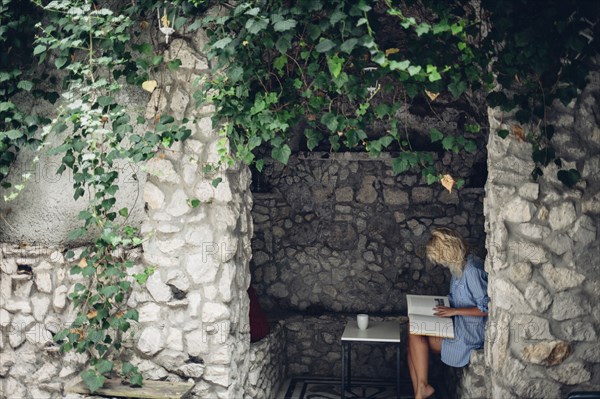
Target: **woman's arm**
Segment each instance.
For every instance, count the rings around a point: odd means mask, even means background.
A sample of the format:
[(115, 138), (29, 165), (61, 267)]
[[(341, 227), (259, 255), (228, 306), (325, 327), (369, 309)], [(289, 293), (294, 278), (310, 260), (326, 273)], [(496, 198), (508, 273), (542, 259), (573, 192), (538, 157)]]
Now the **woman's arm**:
[(434, 308), (434, 315), (441, 317), (464, 316), (484, 317), (488, 315), (488, 312), (483, 312), (477, 307), (458, 308), (454, 308), (443, 306), (438, 306)]

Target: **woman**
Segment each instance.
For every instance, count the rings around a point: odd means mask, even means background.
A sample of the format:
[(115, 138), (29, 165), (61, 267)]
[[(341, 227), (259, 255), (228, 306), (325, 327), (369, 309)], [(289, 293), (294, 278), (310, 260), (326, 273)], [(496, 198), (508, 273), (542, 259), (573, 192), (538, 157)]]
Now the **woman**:
[(448, 267), (452, 275), (450, 286), (449, 300), (451, 307), (439, 306), (434, 308), (436, 316), (447, 317), (453, 317), (455, 339), (408, 334), (408, 361), (410, 374), (416, 399), (422, 399), (433, 395), (434, 389), (428, 382), (428, 374), (429, 352), (441, 353), (441, 361), (453, 367), (464, 367), (469, 361), (471, 350), (483, 347), (489, 300), (487, 293), (487, 274), (483, 269), (483, 264), (481, 259), (467, 253), (467, 245), (458, 232), (447, 228), (437, 228), (432, 231), (432, 236), (426, 246), (427, 257), (431, 262)]

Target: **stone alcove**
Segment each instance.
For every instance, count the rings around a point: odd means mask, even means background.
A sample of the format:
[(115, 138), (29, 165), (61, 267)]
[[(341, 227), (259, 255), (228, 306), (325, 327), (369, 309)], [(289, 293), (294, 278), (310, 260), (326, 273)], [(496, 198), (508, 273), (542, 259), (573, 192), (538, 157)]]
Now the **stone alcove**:
[[(488, 177), (485, 188), (467, 187), (451, 198), (438, 187), (425, 186), (418, 176), (387, 176), (387, 160), (367, 160), (355, 155), (323, 160), (323, 153), (295, 158), (291, 163), (305, 169), (290, 173), (273, 165), (269, 177), (297, 189), (254, 194), (256, 239), (264, 243), (254, 250), (254, 276), (267, 310), (290, 309), (304, 312), (273, 331), (278, 339), (262, 353), (248, 344), (246, 288), (250, 280), (250, 240), (252, 235), (250, 173), (245, 167), (223, 172), (224, 182), (217, 190), (210, 187), (211, 176), (204, 176), (190, 158), (209, 163), (215, 159), (217, 135), (210, 122), (211, 106), (195, 109), (189, 100), (191, 82), (209, 68), (198, 44), (177, 40), (170, 45), (184, 61), (180, 71), (166, 77), (165, 90), (150, 100), (150, 106), (169, 106), (196, 118), (192, 141), (148, 165), (152, 176), (138, 181), (150, 212), (138, 208), (141, 226), (157, 232), (141, 253), (130, 254), (137, 263), (159, 265), (156, 277), (133, 297), (131, 304), (145, 310), (131, 345), (146, 379), (194, 379), (193, 397), (268, 397), (281, 374), (262, 375), (256, 364), (288, 362), (290, 373), (335, 373), (339, 355), (324, 355), (323, 370), (309, 369), (318, 355), (298, 345), (307, 330), (327, 348), (339, 348), (335, 333), (346, 316), (362, 309), (364, 301), (375, 301), (382, 314), (402, 313), (402, 280), (425, 281), (427, 265), (414, 269), (427, 228), (436, 223), (454, 223), (480, 249), (485, 229), (486, 268), (490, 274), (491, 313), (484, 359), (477, 360), (478, 374), (487, 376), (483, 385), (470, 384), (470, 374), (462, 381), (463, 397), (565, 397), (569, 391), (600, 389), (599, 308), (593, 305), (600, 296), (598, 231), (600, 210), (600, 135), (596, 98), (600, 84), (596, 73), (578, 99), (566, 107), (555, 103), (550, 114), (557, 127), (556, 139), (567, 165), (582, 171), (583, 182), (568, 191), (556, 179), (551, 167), (536, 184), (529, 179), (531, 146), (511, 136), (502, 141), (494, 132), (514, 124), (510, 116), (490, 112), (491, 135), (488, 144)], [(52, 333), (73, 316), (66, 295), (75, 282), (62, 253), (75, 244), (51, 235), (53, 222), (62, 226), (70, 221), (46, 219), (43, 231), (29, 228), (28, 215), (44, 215), (40, 192), (66, 193), (64, 198), (55, 198), (62, 215), (76, 215), (77, 206), (70, 200), (69, 182), (46, 181), (29, 187), (24, 200), (5, 216), (12, 228), (3, 225), (0, 269), (0, 360), (1, 396), (15, 398), (64, 397), (63, 386), (73, 379), (86, 359), (82, 356), (57, 354), (50, 344)], [(288, 255), (285, 243), (288, 229), (295, 232), (294, 245), (319, 243), (310, 234), (327, 224), (313, 224), (317, 217), (334, 222), (326, 238), (339, 243), (304, 256), (328, 260), (316, 262), (323, 273), (326, 263), (338, 271), (344, 263), (371, 277), (356, 290), (357, 303), (330, 283), (331, 294), (311, 299), (312, 289), (293, 300), (290, 287), (278, 288), (286, 273), (306, 268), (296, 252)], [(390, 374), (388, 353), (381, 351), (371, 366), (364, 362), (364, 373)], [(348, 235), (358, 248), (367, 232), (382, 240), (365, 241), (360, 264), (353, 263), (353, 249), (342, 242)], [(454, 209), (453, 214), (430, 217), (407, 212), (408, 204), (421, 210), (436, 209), (432, 197), (443, 210)], [(269, 353), (281, 352), (283, 339), (293, 343), (289, 350), (303, 351), (306, 356), (269, 357)], [(302, 206), (312, 206), (290, 218), (271, 216), (289, 205)], [(444, 288), (447, 276), (431, 272), (430, 289)], [(186, 198), (214, 199), (205, 207), (186, 208)], [(474, 167), (481, 162), (440, 158), (442, 164)], [(272, 272), (267, 263), (280, 260), (282, 255), (295, 260)], [(398, 272), (397, 256), (412, 258), (411, 267)], [(138, 93), (131, 97), (134, 107), (145, 107), (149, 99)], [(345, 219), (356, 212), (365, 222), (364, 228)], [(380, 292), (396, 299), (382, 304)], [(387, 208), (395, 210), (385, 218), (376, 217)], [(367, 269), (373, 258), (380, 270)], [(338, 177), (347, 170), (346, 187)], [(392, 229), (391, 241), (387, 242), (387, 229)], [(313, 193), (302, 195), (302, 185)], [(33, 273), (20, 273), (27, 265)], [(483, 198), (485, 221), (480, 215)], [(557, 358), (555, 348), (565, 348)]]

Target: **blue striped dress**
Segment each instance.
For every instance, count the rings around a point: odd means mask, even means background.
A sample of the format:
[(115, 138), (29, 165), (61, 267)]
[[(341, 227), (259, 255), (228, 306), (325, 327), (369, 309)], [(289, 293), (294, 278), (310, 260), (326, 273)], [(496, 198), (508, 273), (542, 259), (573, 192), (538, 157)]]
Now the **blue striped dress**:
[[(462, 367), (469, 363), (471, 350), (483, 347), (485, 335), (485, 325), (488, 317), (458, 316), (453, 316), (455, 339), (444, 338), (442, 342), (441, 359), (444, 363), (454, 367)], [(488, 312), (488, 306), (489, 298), (487, 294), (487, 274), (484, 270), (482, 260), (474, 255), (469, 255), (461, 278), (456, 278), (452, 275), (449, 297), (450, 306), (455, 308), (476, 307), (483, 312)]]

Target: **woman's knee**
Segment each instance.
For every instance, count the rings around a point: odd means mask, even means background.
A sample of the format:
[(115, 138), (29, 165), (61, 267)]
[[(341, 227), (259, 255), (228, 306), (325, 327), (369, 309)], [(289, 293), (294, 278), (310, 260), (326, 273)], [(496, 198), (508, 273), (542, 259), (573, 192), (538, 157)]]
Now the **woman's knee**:
[(428, 337), (428, 341), (429, 347), (430, 347), (432, 352), (436, 353), (440, 353), (442, 348), (442, 338), (438, 337)]

